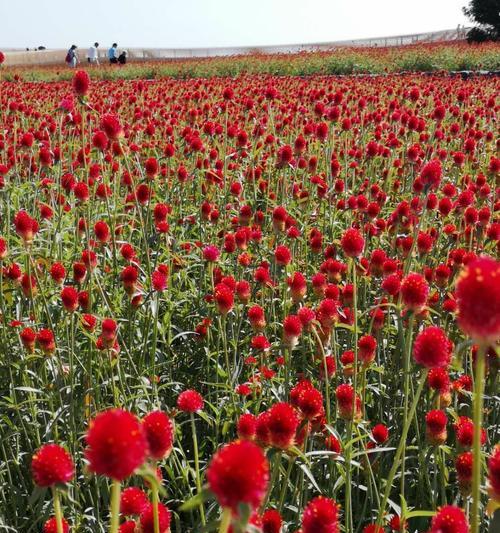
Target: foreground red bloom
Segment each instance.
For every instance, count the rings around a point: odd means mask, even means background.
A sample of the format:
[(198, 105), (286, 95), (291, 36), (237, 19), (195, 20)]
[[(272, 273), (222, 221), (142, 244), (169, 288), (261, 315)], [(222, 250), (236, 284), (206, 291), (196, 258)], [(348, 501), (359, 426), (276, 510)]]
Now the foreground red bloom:
[(363, 253), (365, 242), (361, 234), (358, 229), (353, 228), (349, 228), (344, 234), (341, 240), (341, 245), (345, 255), (352, 258), (359, 257)]
[(442, 507), (441, 507), (431, 521), (431, 527), (428, 533), (469, 533), (469, 524), (463, 510), (453, 505), (447, 505)]
[(79, 96), (84, 96), (88, 93), (90, 85), (90, 77), (86, 71), (80, 70), (75, 73), (72, 83), (74, 92)]
[(427, 282), (422, 275), (415, 273), (411, 273), (403, 279), (401, 286), (402, 301), (407, 309), (415, 311), (419, 311), (426, 304), (429, 293), (429, 287)]
[(143, 429), (145, 433), (148, 444), (150, 457), (157, 460), (161, 459), (169, 455), (173, 447), (174, 433), (174, 428), (171, 420), (163, 411), (153, 411), (145, 416), (142, 422)]
[(184, 412), (193, 413), (203, 409), (204, 402), (203, 398), (197, 391), (193, 390), (187, 390), (182, 392), (179, 396), (177, 400), (177, 405), (178, 409)]
[(30, 244), (33, 240), (35, 234), (38, 232), (39, 226), (37, 221), (31, 217), (26, 212), (21, 210), (15, 215), (14, 222), (16, 233), (23, 239), (26, 244)]
[(66, 450), (57, 444), (46, 444), (39, 449), (34, 455), (32, 459), (31, 468), (33, 477), (36, 484), (41, 487), (48, 487), (53, 485), (66, 483), (72, 479), (74, 474), (74, 466), (72, 458)]
[(427, 368), (432, 368), (445, 367), (449, 365), (451, 358), (453, 346), (451, 342), (442, 329), (436, 326), (431, 326), (421, 331), (416, 338), (413, 348), (413, 357), (417, 363)]
[(389, 436), (389, 432), (387, 427), (383, 424), (378, 424), (373, 427), (372, 432), (373, 437), (377, 444), (382, 444), (388, 440)]
[(105, 132), (109, 139), (116, 140), (123, 136), (123, 130), (118, 117), (113, 114), (105, 114), (101, 119), (101, 129)]
[(55, 344), (54, 335), (52, 331), (46, 328), (39, 330), (36, 336), (36, 342), (42, 351), (47, 355), (52, 355), (56, 348)]
[(73, 312), (77, 309), (78, 305), (78, 292), (74, 287), (68, 286), (62, 289), (60, 296), (61, 296), (61, 300), (65, 309), (69, 312)]
[(492, 343), (500, 338), (500, 262), (485, 256), (469, 263), (458, 279), (456, 286), (456, 292), (458, 307), (458, 324), (463, 331), (478, 342)]
[(234, 305), (234, 295), (233, 291), (223, 284), (221, 283), (216, 286), (214, 296), (215, 301), (217, 306), (218, 312), (224, 316), (230, 312)]
[(237, 428), (238, 437), (241, 439), (253, 440), (255, 438), (256, 432), (257, 419), (252, 413), (246, 413), (241, 415), (238, 421)]
[(279, 245), (275, 250), (274, 255), (276, 263), (281, 266), (285, 266), (289, 264), (292, 260), (292, 256), (290, 251), (288, 247), (283, 245)]
[(428, 412), (426, 416), (426, 436), (428, 441), (433, 445), (440, 445), (445, 443), (447, 438), (447, 433), (446, 429), (447, 421), (447, 417), (445, 412), (440, 410), (433, 410)]
[(348, 384), (342, 384), (337, 387), (335, 394), (336, 395), (340, 419), (348, 420), (356, 418), (360, 415), (360, 406), (361, 408), (360, 398), (356, 395), (353, 387)]
[(135, 533), (136, 531), (136, 522), (132, 520), (128, 520), (120, 525), (119, 529), (119, 533)]
[[(58, 533), (56, 517), (52, 517), (46, 521), (43, 527), (43, 533)], [(63, 518), (62, 517), (62, 521), (63, 533), (69, 533), (70, 530), (68, 522)]]
[(423, 185), (428, 188), (435, 189), (438, 187), (441, 180), (442, 174), (442, 168), (439, 159), (433, 159), (424, 165), (421, 172), (420, 177)]
[(294, 444), (295, 436), (299, 424), (299, 420), (295, 409), (289, 404), (285, 402), (275, 403), (268, 411), (267, 428), (268, 429), (272, 446), (282, 449), (286, 449)]
[(263, 513), (262, 518), (262, 527), (263, 533), (280, 533), (282, 523), (282, 519), (280, 513), (273, 509), (269, 509)]
[(496, 445), (490, 458), (488, 464), (488, 474), (489, 490), (490, 496), (494, 501), (500, 502), (500, 445)]
[(121, 493), (120, 506), (120, 513), (125, 516), (135, 516), (141, 514), (141, 513), (149, 503), (148, 497), (144, 491), (137, 487), (128, 487)]
[(145, 434), (140, 423), (132, 413), (121, 409), (111, 409), (98, 414), (90, 424), (86, 437), (87, 447), (85, 451), (85, 456), (89, 463), (90, 470), (97, 474), (102, 475), (121, 481), (131, 475), (145, 460), (148, 446)]
[(303, 533), (336, 533), (339, 531), (338, 516), (338, 506), (334, 500), (321, 496), (319, 496), (310, 501), (305, 508), (302, 517), (302, 527)]
[(210, 490), (214, 493), (221, 506), (230, 508), (236, 513), (240, 503), (247, 503), (253, 508), (257, 508), (265, 496), (269, 480), (269, 464), (262, 450), (255, 444), (249, 441), (235, 441), (221, 448), (213, 457), (208, 467), (206, 474)]
[[(141, 533), (154, 533), (154, 511), (153, 504), (149, 503), (142, 512), (140, 516), (139, 521), (141, 528)], [(163, 504), (159, 503), (157, 504), (159, 523), (159, 533), (165, 533), (169, 530), (171, 519), (170, 511)]]
[(301, 321), (299, 317), (295, 315), (288, 315), (283, 322), (283, 341), (284, 345), (292, 349), (297, 343), (300, 336), (302, 332), (303, 326)]
[(467, 496), (470, 492), (473, 472), (473, 456), (472, 452), (464, 452), (457, 457), (455, 461), (455, 467), (457, 472), (457, 476), (461, 493)]
[(366, 526), (365, 526), (362, 531), (364, 533), (385, 533), (385, 531), (383, 527), (375, 524), (370, 524)]
[(219, 250), (216, 246), (212, 245), (207, 245), (203, 250), (203, 259), (208, 262), (216, 262), (218, 259), (220, 255), (220, 251)]

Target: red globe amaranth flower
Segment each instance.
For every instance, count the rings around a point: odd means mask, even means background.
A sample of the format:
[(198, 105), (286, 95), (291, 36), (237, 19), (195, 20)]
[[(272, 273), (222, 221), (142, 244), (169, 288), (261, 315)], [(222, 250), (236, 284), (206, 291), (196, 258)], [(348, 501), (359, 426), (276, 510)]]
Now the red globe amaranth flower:
[(272, 509), (268, 509), (263, 513), (262, 518), (262, 529), (263, 533), (280, 533), (281, 530), (282, 520), (280, 513), (276, 510)]
[(431, 326), (421, 331), (416, 337), (413, 348), (413, 357), (415, 362), (427, 368), (436, 368), (448, 366), (451, 360), (453, 346), (443, 330), (436, 326)]
[(224, 316), (228, 314), (232, 309), (234, 305), (234, 295), (233, 291), (224, 284), (220, 283), (215, 287), (214, 298), (215, 302), (219, 313)]
[(72, 83), (74, 92), (79, 96), (83, 96), (87, 95), (90, 87), (90, 78), (87, 72), (82, 70), (78, 70), (74, 75)]
[(203, 409), (204, 402), (203, 398), (197, 391), (193, 390), (187, 390), (182, 392), (179, 396), (177, 400), (177, 406), (179, 410), (185, 412), (190, 413), (194, 413)]
[(288, 315), (283, 322), (283, 341), (284, 345), (291, 349), (293, 349), (297, 343), (300, 336), (303, 328), (302, 323), (299, 317), (295, 315)]
[(496, 502), (500, 502), (500, 444), (497, 444), (494, 449), (490, 458), (488, 462), (488, 485), (490, 497)]
[(442, 176), (442, 171), (441, 162), (437, 159), (433, 159), (424, 165), (421, 171), (420, 175), (420, 179), (423, 185), (428, 189), (438, 189)]
[(149, 449), (149, 456), (155, 460), (159, 460), (169, 455), (172, 450), (174, 437), (174, 430), (173, 423), (169, 417), (163, 411), (153, 411), (145, 416), (142, 422), (142, 426), (145, 433)]
[[(56, 517), (52, 517), (46, 521), (43, 526), (43, 533), (58, 533)], [(63, 517), (62, 520), (62, 525), (63, 533), (69, 533), (70, 529), (69, 524)]]
[[(139, 521), (141, 533), (155, 533), (154, 522), (154, 506), (149, 502), (140, 515)], [(158, 502), (157, 506), (159, 526), (159, 533), (165, 533), (169, 531), (171, 519), (170, 510), (162, 504)]]
[(218, 259), (220, 255), (220, 251), (219, 250), (216, 246), (212, 245), (207, 245), (203, 250), (203, 259), (208, 262), (216, 262)]
[(456, 284), (456, 293), (458, 308), (458, 324), (463, 331), (479, 343), (493, 343), (500, 338), (500, 262), (488, 257), (484, 256), (469, 262), (460, 275)]
[[(473, 443), (474, 425), (473, 421), (469, 418), (465, 416), (461, 416), (455, 424), (454, 426), (457, 440), (461, 447), (465, 449), (471, 448)], [(486, 441), (486, 432), (484, 428), (481, 428), (481, 445), (484, 445)]]
[(23, 329), (20, 333), (20, 338), (22, 343), (24, 347), (29, 353), (33, 353), (35, 349), (36, 334), (34, 330), (28, 327)]
[(297, 406), (299, 409), (302, 416), (307, 419), (313, 420), (323, 412), (323, 396), (321, 392), (314, 387), (310, 386), (304, 388), (299, 392), (297, 400)]
[(344, 254), (348, 257), (353, 257), (351, 258), (359, 257), (363, 252), (365, 243), (364, 239), (358, 229), (352, 228), (348, 228), (345, 232), (341, 240), (341, 244)]
[(352, 386), (348, 384), (340, 384), (337, 388), (335, 393), (336, 395), (339, 413), (339, 417), (345, 420), (357, 419), (361, 414), (361, 405), (360, 398), (356, 395)]
[(108, 138), (105, 132), (100, 130), (94, 132), (92, 139), (92, 145), (99, 150), (104, 151), (108, 148), (109, 143)]
[(168, 276), (169, 270), (167, 265), (159, 265), (152, 274), (151, 278), (151, 282), (152, 286), (155, 291), (160, 292), (164, 291), (168, 286)]
[(208, 466), (206, 474), (210, 490), (214, 493), (220, 505), (225, 508), (230, 508), (237, 514), (239, 503), (245, 503), (256, 509), (264, 499), (267, 489), (269, 480), (269, 465), (267, 459), (259, 446), (247, 440), (235, 441), (226, 445), (215, 454)]
[(291, 252), (290, 251), (288, 247), (283, 245), (279, 245), (275, 250), (274, 255), (276, 263), (277, 264), (281, 266), (286, 266), (291, 262), (292, 258)]
[(290, 290), (291, 297), (294, 303), (298, 303), (302, 301), (307, 291), (307, 282), (305, 276), (299, 272), (295, 272), (293, 275), (287, 278), (287, 284)]
[(78, 291), (73, 287), (69, 286), (63, 288), (60, 294), (61, 300), (65, 309), (69, 312), (74, 312), (78, 307)]
[(21, 210), (15, 215), (14, 220), (14, 224), (16, 232), (23, 240), (27, 244), (31, 244), (33, 240), (34, 236), (38, 231), (39, 225), (37, 221), (28, 215), (26, 211)]
[(338, 512), (338, 506), (334, 500), (323, 496), (319, 496), (310, 501), (305, 508), (302, 517), (302, 529), (303, 533), (339, 533)]
[(411, 273), (404, 278), (401, 284), (401, 294), (403, 303), (408, 310), (419, 311), (426, 304), (429, 293), (429, 285), (422, 275), (415, 273)]
[(44, 354), (49, 356), (53, 354), (56, 348), (53, 331), (45, 328), (39, 331), (36, 336), (36, 342), (39, 347), (44, 353)]
[(358, 358), (363, 364), (368, 365), (374, 361), (376, 352), (377, 342), (373, 336), (369, 335), (365, 335), (358, 340)]
[(248, 309), (247, 314), (249, 320), (253, 330), (256, 332), (259, 332), (265, 330), (266, 322), (264, 310), (260, 305), (254, 305)]
[(136, 533), (136, 522), (132, 520), (128, 520), (120, 525), (119, 528), (119, 533)]
[(294, 444), (296, 432), (299, 424), (299, 419), (295, 410), (289, 403), (283, 402), (275, 403), (268, 411), (267, 426), (271, 445), (277, 448), (286, 449)]
[(372, 435), (376, 443), (380, 445), (384, 443), (388, 440), (389, 436), (389, 432), (387, 427), (383, 424), (378, 424), (373, 427), (372, 431)]
[(445, 443), (447, 438), (447, 433), (446, 428), (448, 419), (445, 412), (440, 410), (432, 410), (426, 414), (426, 437), (429, 443), (433, 445), (440, 445)]
[(139, 421), (131, 412), (116, 408), (99, 413), (91, 422), (86, 435), (87, 447), (85, 451), (85, 456), (89, 463), (90, 470), (97, 474), (102, 475), (121, 481), (130, 476), (144, 462), (148, 449), (147, 439)]
[(237, 431), (239, 439), (254, 440), (256, 435), (257, 419), (254, 414), (248, 413), (244, 413), (239, 417), (237, 425)]
[(442, 507), (441, 507), (432, 519), (430, 529), (428, 533), (469, 533), (469, 523), (463, 510), (453, 505), (447, 505)]
[(148, 497), (144, 491), (137, 487), (128, 487), (122, 491), (120, 502), (120, 513), (125, 516), (139, 516), (141, 513), (149, 503)]
[(381, 526), (379, 526), (375, 524), (368, 524), (363, 528), (362, 533), (385, 533), (385, 529)]
[(72, 458), (66, 450), (57, 444), (46, 444), (36, 451), (32, 458), (31, 467), (32, 475), (37, 486), (44, 487), (49, 487), (58, 484), (66, 483), (72, 479), (74, 475), (74, 466)]
[(123, 130), (118, 117), (113, 114), (105, 114), (101, 119), (100, 127), (106, 134), (110, 140), (117, 140), (123, 136)]
[(455, 467), (457, 475), (460, 491), (465, 496), (469, 495), (471, 490), (473, 470), (473, 455), (471, 451), (465, 452), (457, 456), (455, 460)]

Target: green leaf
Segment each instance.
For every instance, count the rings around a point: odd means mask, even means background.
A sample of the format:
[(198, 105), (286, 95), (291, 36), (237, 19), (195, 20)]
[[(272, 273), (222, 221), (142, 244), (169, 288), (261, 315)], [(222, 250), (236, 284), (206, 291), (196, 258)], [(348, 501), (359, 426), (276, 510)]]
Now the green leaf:
[(197, 494), (182, 504), (179, 508), (180, 511), (185, 512), (193, 510), (199, 507), (205, 502), (213, 498), (211, 491), (207, 487), (203, 487), (201, 492)]

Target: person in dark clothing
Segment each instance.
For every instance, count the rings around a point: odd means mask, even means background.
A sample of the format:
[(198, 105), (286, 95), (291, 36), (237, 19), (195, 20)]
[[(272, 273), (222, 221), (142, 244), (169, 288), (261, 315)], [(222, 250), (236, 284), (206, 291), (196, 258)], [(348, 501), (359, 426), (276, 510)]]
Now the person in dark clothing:
[(122, 65), (125, 65), (127, 61), (127, 51), (125, 50), (123, 51), (122, 51), (118, 58), (118, 63)]

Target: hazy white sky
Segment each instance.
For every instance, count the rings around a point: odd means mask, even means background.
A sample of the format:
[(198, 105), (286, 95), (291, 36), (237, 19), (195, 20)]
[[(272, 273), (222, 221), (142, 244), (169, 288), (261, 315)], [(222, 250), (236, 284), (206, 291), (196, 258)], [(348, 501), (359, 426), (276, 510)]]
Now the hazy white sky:
[(423, 32), (451, 28), (468, 22), (460, 10), (469, 0), (216, 0), (0, 0), (0, 48), (40, 46), (64, 48), (73, 43), (85, 48), (96, 40), (104, 47), (115, 41), (122, 47), (201, 47), (309, 43)]

